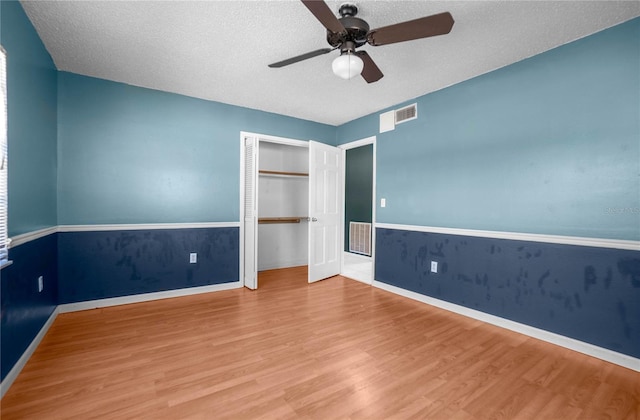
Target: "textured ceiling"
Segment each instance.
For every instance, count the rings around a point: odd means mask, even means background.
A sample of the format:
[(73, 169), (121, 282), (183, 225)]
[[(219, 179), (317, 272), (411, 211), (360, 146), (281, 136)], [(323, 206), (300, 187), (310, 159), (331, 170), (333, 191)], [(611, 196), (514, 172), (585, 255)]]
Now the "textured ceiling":
[[(445, 11), (450, 11), (456, 21), (451, 33), (443, 36), (378, 47), (364, 46), (386, 76), (379, 81), (369, 85), (360, 77), (347, 81), (338, 78), (331, 72), (331, 63), (338, 51), (279, 69), (268, 68), (267, 64), (327, 46), (324, 29), (300, 1), (21, 1), (23, 6), (59, 70), (65, 71), (277, 113), (333, 125), (337, 125), (507, 65), (633, 18), (640, 15), (640, 1), (357, 1), (360, 16), (374, 28)], [(335, 12), (343, 1), (326, 1)]]

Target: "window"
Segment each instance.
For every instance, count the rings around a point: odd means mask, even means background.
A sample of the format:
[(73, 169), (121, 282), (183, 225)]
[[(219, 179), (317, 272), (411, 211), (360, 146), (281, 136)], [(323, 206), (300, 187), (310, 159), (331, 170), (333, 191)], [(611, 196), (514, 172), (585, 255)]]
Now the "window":
[(6, 52), (0, 45), (0, 93), (2, 97), (2, 112), (0, 116), (0, 263), (4, 263), (8, 258), (8, 244), (7, 221), (7, 207), (8, 203), (7, 190), (7, 167), (8, 163), (7, 148), (7, 97), (6, 74)]

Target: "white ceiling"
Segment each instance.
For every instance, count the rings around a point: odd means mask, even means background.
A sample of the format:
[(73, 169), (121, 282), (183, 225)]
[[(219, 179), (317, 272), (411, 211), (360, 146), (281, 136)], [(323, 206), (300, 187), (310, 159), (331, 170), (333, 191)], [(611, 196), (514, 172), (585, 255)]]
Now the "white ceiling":
[[(338, 78), (331, 72), (331, 63), (338, 51), (278, 69), (267, 68), (267, 64), (327, 46), (325, 29), (299, 1), (23, 1), (22, 4), (59, 70), (286, 115), (333, 125), (337, 125), (507, 65), (628, 20), (640, 15), (640, 1), (357, 1), (360, 16), (374, 28), (446, 11), (450, 11), (456, 22), (448, 35), (377, 47), (364, 46), (385, 75), (379, 82), (368, 84), (360, 77), (347, 81)], [(344, 1), (326, 1), (335, 12)]]

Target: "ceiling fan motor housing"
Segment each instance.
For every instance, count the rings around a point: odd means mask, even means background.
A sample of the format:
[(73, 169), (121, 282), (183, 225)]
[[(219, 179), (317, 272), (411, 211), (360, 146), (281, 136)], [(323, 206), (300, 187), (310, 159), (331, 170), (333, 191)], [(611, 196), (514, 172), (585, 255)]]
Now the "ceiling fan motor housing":
[(338, 33), (327, 31), (327, 42), (333, 47), (338, 47), (347, 42), (352, 42), (355, 44), (355, 48), (362, 46), (367, 42), (367, 35), (370, 29), (369, 24), (362, 19), (356, 17), (358, 10), (354, 4), (344, 4), (340, 6), (339, 13), (342, 16), (338, 19), (346, 30), (346, 32)]

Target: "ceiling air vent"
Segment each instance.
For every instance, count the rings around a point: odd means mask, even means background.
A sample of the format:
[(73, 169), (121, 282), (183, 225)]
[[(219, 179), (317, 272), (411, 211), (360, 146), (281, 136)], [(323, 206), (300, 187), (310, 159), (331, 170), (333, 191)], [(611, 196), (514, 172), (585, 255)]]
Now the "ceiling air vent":
[(395, 123), (397, 124), (408, 121), (412, 120), (417, 119), (417, 104), (415, 103), (410, 105), (396, 110), (395, 113)]

